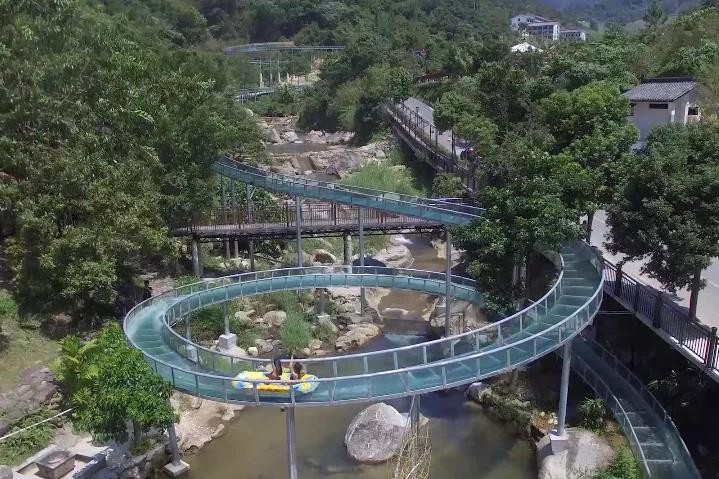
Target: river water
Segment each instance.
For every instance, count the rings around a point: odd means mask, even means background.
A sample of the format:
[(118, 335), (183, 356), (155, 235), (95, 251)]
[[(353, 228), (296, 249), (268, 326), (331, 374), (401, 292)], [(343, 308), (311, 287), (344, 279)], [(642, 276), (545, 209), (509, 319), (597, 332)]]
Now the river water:
[[(535, 455), (532, 444), (508, 431), (503, 424), (489, 417), (475, 404), (466, 400), (461, 390), (424, 394), (421, 399), (421, 412), (428, 417), (431, 448), (431, 479), (475, 478), (490, 479), (536, 479)], [(279, 409), (250, 407), (238, 413), (236, 419), (227, 425), (225, 435), (210, 443), (197, 454), (186, 458), (191, 466), (190, 479), (277, 479), (287, 477), (285, 415)], [(354, 416), (367, 405), (361, 404), (329, 407), (299, 408), (296, 413), (297, 452), (300, 478), (369, 479), (391, 479), (392, 463), (381, 465), (358, 465), (347, 455), (343, 442), (346, 429)], [(413, 292), (393, 291), (380, 301), (380, 311), (384, 308), (406, 311), (404, 318), (416, 320), (427, 314), (433, 302), (433, 297)], [(426, 237), (409, 236), (407, 245), (414, 257), (413, 268), (442, 271), (445, 261), (440, 259)], [(385, 349), (424, 340), (420, 337), (387, 335), (375, 339), (363, 349), (368, 350)], [(401, 412), (407, 412), (409, 405), (408, 400), (388, 401)]]

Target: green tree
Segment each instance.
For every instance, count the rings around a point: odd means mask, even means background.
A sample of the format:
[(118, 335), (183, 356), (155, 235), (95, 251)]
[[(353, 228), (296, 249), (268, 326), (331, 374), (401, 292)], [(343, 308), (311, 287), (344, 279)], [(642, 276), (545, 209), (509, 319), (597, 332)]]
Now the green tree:
[(584, 176), (579, 188), (573, 188), (572, 206), (588, 216), (586, 235), (587, 240), (591, 239), (591, 227), (595, 211), (611, 200), (616, 182), (618, 166), (621, 159), (629, 153), (631, 146), (637, 139), (637, 129), (628, 121), (629, 107), (628, 99), (621, 95), (617, 87), (607, 82), (594, 82), (569, 92), (563, 90), (556, 92), (541, 102), (541, 110), (542, 120), (547, 130), (554, 138), (553, 152), (564, 158), (564, 164), (575, 163), (584, 167), (591, 176), (591, 180)]
[(442, 198), (459, 198), (465, 195), (465, 191), (461, 179), (461, 178), (455, 175), (447, 173), (441, 173), (434, 177), (432, 185), (432, 196)]
[(60, 341), (60, 356), (54, 365), (54, 369), (67, 397), (71, 397), (80, 390), (91, 385), (97, 380), (98, 374), (98, 367), (97, 362), (99, 349), (97, 339), (92, 339), (83, 343), (80, 338), (74, 335), (68, 335)]
[(93, 381), (81, 387), (70, 399), (75, 409), (77, 423), (81, 428), (101, 437), (109, 437), (122, 442), (126, 437), (126, 421), (131, 421), (134, 429), (133, 439), (137, 445), (141, 439), (142, 434), (152, 428), (164, 429), (175, 422), (175, 414), (169, 402), (172, 386), (154, 373), (144, 359), (142, 353), (128, 346), (119, 327), (113, 324), (105, 327), (100, 333), (97, 342), (97, 355), (93, 362), (98, 371)]
[(660, 24), (664, 21), (665, 17), (662, 7), (658, 0), (652, 0), (648, 7), (645, 15), (643, 19), (647, 26), (648, 30), (653, 30)]
[(610, 240), (607, 246), (611, 252), (626, 254), (624, 261), (647, 260), (641, 270), (671, 289), (687, 287), (691, 290), (689, 313), (693, 318), (696, 314), (698, 293), (705, 286), (700, 274), (719, 253), (719, 138), (719, 121), (709, 120), (699, 124), (666, 126), (655, 129), (650, 135), (646, 148), (642, 153), (628, 159), (624, 166), (627, 177), (608, 209), (607, 221), (610, 228)]

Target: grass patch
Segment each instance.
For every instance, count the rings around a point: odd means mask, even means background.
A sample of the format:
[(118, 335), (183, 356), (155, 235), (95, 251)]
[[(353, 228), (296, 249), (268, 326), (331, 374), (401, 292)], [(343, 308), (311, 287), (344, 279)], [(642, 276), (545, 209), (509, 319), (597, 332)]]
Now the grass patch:
[(303, 316), (296, 313), (291, 313), (282, 325), (279, 332), (280, 340), (283, 346), (289, 353), (294, 355), (298, 352), (307, 347), (312, 337), (310, 332), (309, 323), (305, 320)]
[(354, 172), (339, 183), (352, 186), (363, 187), (415, 196), (426, 197), (429, 191), (424, 175), (420, 175), (418, 170), (410, 168), (401, 151), (394, 149), (389, 152), (386, 160), (381, 163), (372, 163), (364, 166)]
[(628, 447), (623, 447), (618, 449), (617, 449), (608, 469), (602, 473), (596, 475), (594, 479), (642, 479), (639, 464), (632, 452)]
[(6, 291), (0, 290), (0, 363), (0, 393), (13, 389), (17, 382), (18, 374), (25, 369), (49, 366), (58, 355), (59, 349), (57, 342), (45, 336), (36, 328), (28, 328), (20, 319), (15, 301)]
[[(31, 455), (36, 453), (48, 445), (54, 436), (54, 427), (50, 422), (46, 422), (5, 440), (0, 445), (0, 464), (17, 465), (26, 459)], [(32, 415), (28, 416), (15, 426), (10, 432), (16, 431), (34, 424), (50, 417), (54, 414), (51, 410), (43, 409)]]

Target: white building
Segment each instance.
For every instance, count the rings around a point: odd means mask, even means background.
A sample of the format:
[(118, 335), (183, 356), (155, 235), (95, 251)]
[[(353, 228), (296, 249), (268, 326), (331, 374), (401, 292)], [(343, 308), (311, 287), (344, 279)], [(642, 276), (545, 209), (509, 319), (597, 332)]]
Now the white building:
[(511, 22), (510, 26), (512, 30), (520, 30), (525, 26), (532, 23), (544, 22), (548, 22), (552, 20), (530, 13), (523, 13), (515, 16), (511, 18)]
[(583, 30), (567, 29), (562, 29), (560, 23), (531, 13), (522, 13), (511, 18), (509, 27), (513, 30), (532, 35), (536, 37), (547, 39), (555, 41), (561, 39), (576, 41), (582, 41), (586, 40), (586, 34)]
[(624, 94), (630, 102), (632, 108), (631, 119), (640, 132), (639, 142), (634, 146), (640, 148), (645, 144), (652, 129), (656, 126), (680, 122), (684, 124), (699, 120), (701, 116), (697, 103), (698, 91), (698, 83), (691, 78), (683, 77), (667, 77), (643, 80), (641, 84)]
[(560, 37), (562, 40), (575, 41), (586, 41), (586, 33), (584, 30), (574, 29), (563, 29), (563, 27), (560, 31)]
[(527, 42), (524, 42), (511, 47), (511, 52), (514, 53), (540, 52), (542, 52), (542, 50), (535, 46)]

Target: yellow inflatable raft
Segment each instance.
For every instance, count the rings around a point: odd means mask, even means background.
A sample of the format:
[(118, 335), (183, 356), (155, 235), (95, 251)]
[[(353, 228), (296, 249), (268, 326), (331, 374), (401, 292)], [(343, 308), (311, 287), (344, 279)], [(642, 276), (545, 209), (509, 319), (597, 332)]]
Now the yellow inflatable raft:
[[(266, 379), (266, 373), (262, 371), (243, 371), (237, 375), (231, 383), (235, 389), (253, 389), (253, 381), (263, 380)], [(319, 385), (318, 378), (313, 375), (305, 374), (299, 382), (292, 385), (296, 394), (307, 394), (313, 392)], [(290, 385), (277, 383), (258, 383), (257, 387), (259, 394), (279, 394), (288, 395)], [(290, 377), (289, 373), (282, 373), (282, 380), (290, 381)]]

